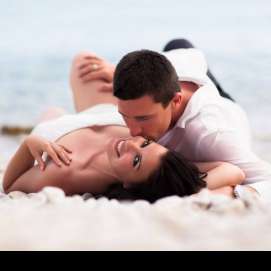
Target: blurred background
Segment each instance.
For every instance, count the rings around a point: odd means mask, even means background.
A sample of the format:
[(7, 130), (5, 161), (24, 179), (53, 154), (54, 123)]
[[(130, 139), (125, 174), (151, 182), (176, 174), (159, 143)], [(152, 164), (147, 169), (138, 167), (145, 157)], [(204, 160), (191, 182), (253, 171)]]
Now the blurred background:
[[(203, 1), (189, 0), (145, 1), (133, 0), (117, 1), (101, 0), (97, 1), (85, 0), (48, 0), (44, 1), (30, 0), (0, 0), (0, 64), (1, 68), (0, 79), (0, 125), (15, 125), (30, 126), (34, 124), (41, 113), (51, 106), (60, 106), (74, 113), (68, 78), (72, 59), (76, 53), (87, 50), (92, 51), (114, 63), (118, 62), (123, 55), (130, 51), (145, 48), (160, 51), (170, 39), (185, 37), (205, 53), (210, 69), (224, 88), (247, 112), (252, 127), (255, 152), (261, 157), (271, 162), (271, 123), (269, 119), (271, 112), (271, 3), (267, 0), (231, 0), (223, 1), (207, 0)], [(16, 149), (17, 145), (11, 138), (0, 134), (0, 158), (9, 156)]]

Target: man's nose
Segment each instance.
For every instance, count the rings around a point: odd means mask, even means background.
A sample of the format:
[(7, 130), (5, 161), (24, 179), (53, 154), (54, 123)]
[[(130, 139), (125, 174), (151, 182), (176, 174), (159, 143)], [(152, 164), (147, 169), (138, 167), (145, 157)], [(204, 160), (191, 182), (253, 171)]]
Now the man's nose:
[(131, 136), (135, 137), (136, 136), (142, 136), (142, 128), (138, 125), (134, 123), (129, 123), (131, 124), (127, 125), (129, 128)]

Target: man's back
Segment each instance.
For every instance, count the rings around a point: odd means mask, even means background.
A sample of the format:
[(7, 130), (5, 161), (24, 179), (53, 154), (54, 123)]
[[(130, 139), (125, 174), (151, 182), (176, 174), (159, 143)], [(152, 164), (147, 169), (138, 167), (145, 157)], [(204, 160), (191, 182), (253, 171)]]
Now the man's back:
[(177, 151), (184, 155), (187, 159), (198, 162), (205, 161), (224, 161), (232, 163), (240, 167), (246, 173), (246, 183), (252, 183), (265, 180), (271, 178), (271, 166), (258, 158), (252, 151), (251, 146), (251, 135), (248, 121), (245, 113), (242, 108), (228, 99), (221, 97), (213, 84), (209, 82), (197, 90), (192, 96), (187, 104), (184, 112), (177, 122), (174, 128), (160, 138), (159, 143)]

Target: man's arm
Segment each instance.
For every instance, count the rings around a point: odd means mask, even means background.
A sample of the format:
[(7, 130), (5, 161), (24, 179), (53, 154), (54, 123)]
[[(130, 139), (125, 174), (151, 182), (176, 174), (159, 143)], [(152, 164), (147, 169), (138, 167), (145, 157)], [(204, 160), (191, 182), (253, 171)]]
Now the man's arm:
[(262, 160), (255, 154), (253, 152), (250, 147), (232, 132), (222, 132), (218, 131), (202, 138), (201, 139), (198, 144), (198, 155), (199, 161), (222, 161), (227, 162), (236, 166), (240, 168), (244, 172), (245, 176), (245, 183), (256, 182), (263, 181), (271, 178), (271, 166), (267, 163)]
[(220, 194), (228, 196), (232, 198), (234, 198), (234, 187), (230, 186), (225, 186), (215, 189), (209, 191), (213, 194)]
[(199, 169), (202, 172), (206, 172), (208, 176), (204, 179), (207, 183), (207, 188), (211, 190), (218, 189), (227, 186), (234, 186), (238, 184), (241, 184), (245, 179), (245, 175), (243, 171), (238, 167), (232, 164), (225, 162), (203, 162), (199, 163), (195, 163), (195, 164)]

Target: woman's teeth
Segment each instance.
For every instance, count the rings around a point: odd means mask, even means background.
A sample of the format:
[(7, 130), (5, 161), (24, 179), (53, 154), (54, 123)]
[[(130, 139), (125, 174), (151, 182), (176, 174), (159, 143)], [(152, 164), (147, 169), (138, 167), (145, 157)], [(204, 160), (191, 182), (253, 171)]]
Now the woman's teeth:
[(120, 157), (120, 152), (122, 144), (124, 143), (124, 141), (120, 141), (117, 146), (117, 150)]

